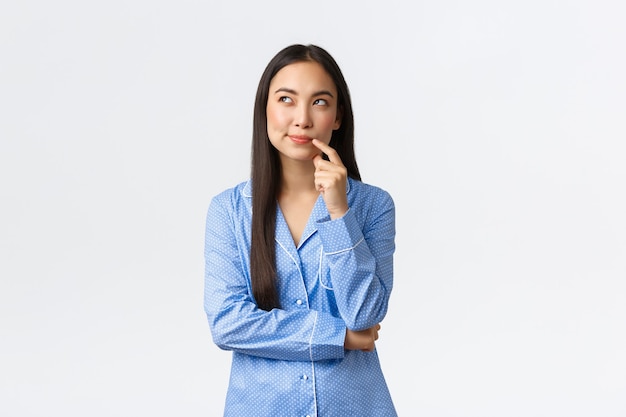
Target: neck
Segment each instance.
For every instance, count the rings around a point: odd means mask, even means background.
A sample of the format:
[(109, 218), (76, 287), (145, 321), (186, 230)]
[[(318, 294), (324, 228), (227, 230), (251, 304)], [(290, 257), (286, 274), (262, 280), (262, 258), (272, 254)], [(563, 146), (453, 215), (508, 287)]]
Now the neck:
[(281, 193), (296, 194), (314, 193), (318, 195), (318, 191), (315, 189), (314, 178), (315, 167), (312, 161), (303, 161), (283, 160), (282, 163)]

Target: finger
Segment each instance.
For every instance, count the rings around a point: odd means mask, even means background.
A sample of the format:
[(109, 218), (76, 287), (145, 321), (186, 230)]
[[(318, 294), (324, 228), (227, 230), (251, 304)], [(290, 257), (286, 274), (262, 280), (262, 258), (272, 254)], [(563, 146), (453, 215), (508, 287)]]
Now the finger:
[(322, 158), (321, 154), (318, 154), (313, 157), (313, 162), (316, 169), (320, 169), (323, 164), (323, 163), (327, 162)]
[(315, 146), (323, 152), (328, 156), (330, 162), (339, 165), (343, 165), (341, 160), (339, 156), (335, 150), (331, 147), (318, 139), (313, 139), (312, 142), (314, 146)]
[(324, 160), (320, 153), (319, 155), (314, 156), (313, 160), (315, 168), (319, 170), (320, 168), (321, 170), (324, 165), (325, 164), (330, 164), (329, 161)]
[(322, 158), (321, 155), (318, 155), (313, 158), (313, 160), (315, 168), (319, 171), (330, 171), (340, 169), (344, 167), (337, 164), (335, 164)]

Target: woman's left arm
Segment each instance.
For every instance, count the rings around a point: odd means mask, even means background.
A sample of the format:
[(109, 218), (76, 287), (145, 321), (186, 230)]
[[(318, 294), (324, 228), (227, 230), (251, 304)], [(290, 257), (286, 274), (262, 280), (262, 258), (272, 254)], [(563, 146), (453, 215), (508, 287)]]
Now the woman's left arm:
[(343, 217), (333, 220), (329, 218), (319, 223), (318, 228), (330, 270), (330, 278), (339, 312), (347, 327), (352, 330), (361, 330), (369, 328), (381, 322), (387, 313), (388, 304), (393, 285), (393, 256), (395, 249), (395, 207), (391, 196), (384, 190), (370, 186), (361, 186), (358, 191), (354, 189), (355, 197), (350, 199), (351, 207)]

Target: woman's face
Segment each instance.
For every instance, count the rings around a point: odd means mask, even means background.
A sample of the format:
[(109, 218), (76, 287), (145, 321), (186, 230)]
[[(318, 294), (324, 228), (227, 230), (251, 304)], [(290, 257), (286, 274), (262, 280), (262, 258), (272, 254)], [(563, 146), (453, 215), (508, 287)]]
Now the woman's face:
[(337, 107), (337, 91), (333, 80), (319, 63), (306, 61), (290, 64), (279, 70), (270, 82), (268, 100), (266, 109), (267, 119), (267, 131), (271, 143), (279, 152), (281, 159), (310, 160), (321, 151), (310, 142), (314, 137), (327, 144), (331, 141), (332, 132), (340, 127), (341, 117)]

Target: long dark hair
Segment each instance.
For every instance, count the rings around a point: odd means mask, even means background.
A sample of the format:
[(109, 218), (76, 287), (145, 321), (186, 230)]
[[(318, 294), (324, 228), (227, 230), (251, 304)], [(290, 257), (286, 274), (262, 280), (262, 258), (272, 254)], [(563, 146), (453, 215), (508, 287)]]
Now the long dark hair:
[(267, 119), (266, 110), (268, 99), (270, 82), (279, 70), (290, 64), (306, 61), (315, 62), (321, 65), (334, 81), (338, 94), (338, 104), (337, 108), (341, 115), (341, 127), (333, 132), (329, 145), (336, 150), (347, 170), (348, 176), (357, 180), (361, 179), (354, 152), (354, 124), (351, 100), (348, 87), (339, 66), (330, 54), (319, 46), (297, 44), (286, 47), (276, 54), (268, 64), (259, 82), (254, 107), (251, 172), (252, 188), (252, 223), (250, 257), (250, 266), (253, 295), (259, 308), (269, 311), (280, 306), (276, 283), (275, 244), (275, 234), (277, 199), (281, 177), (281, 165), (277, 150), (270, 143), (267, 131)]

